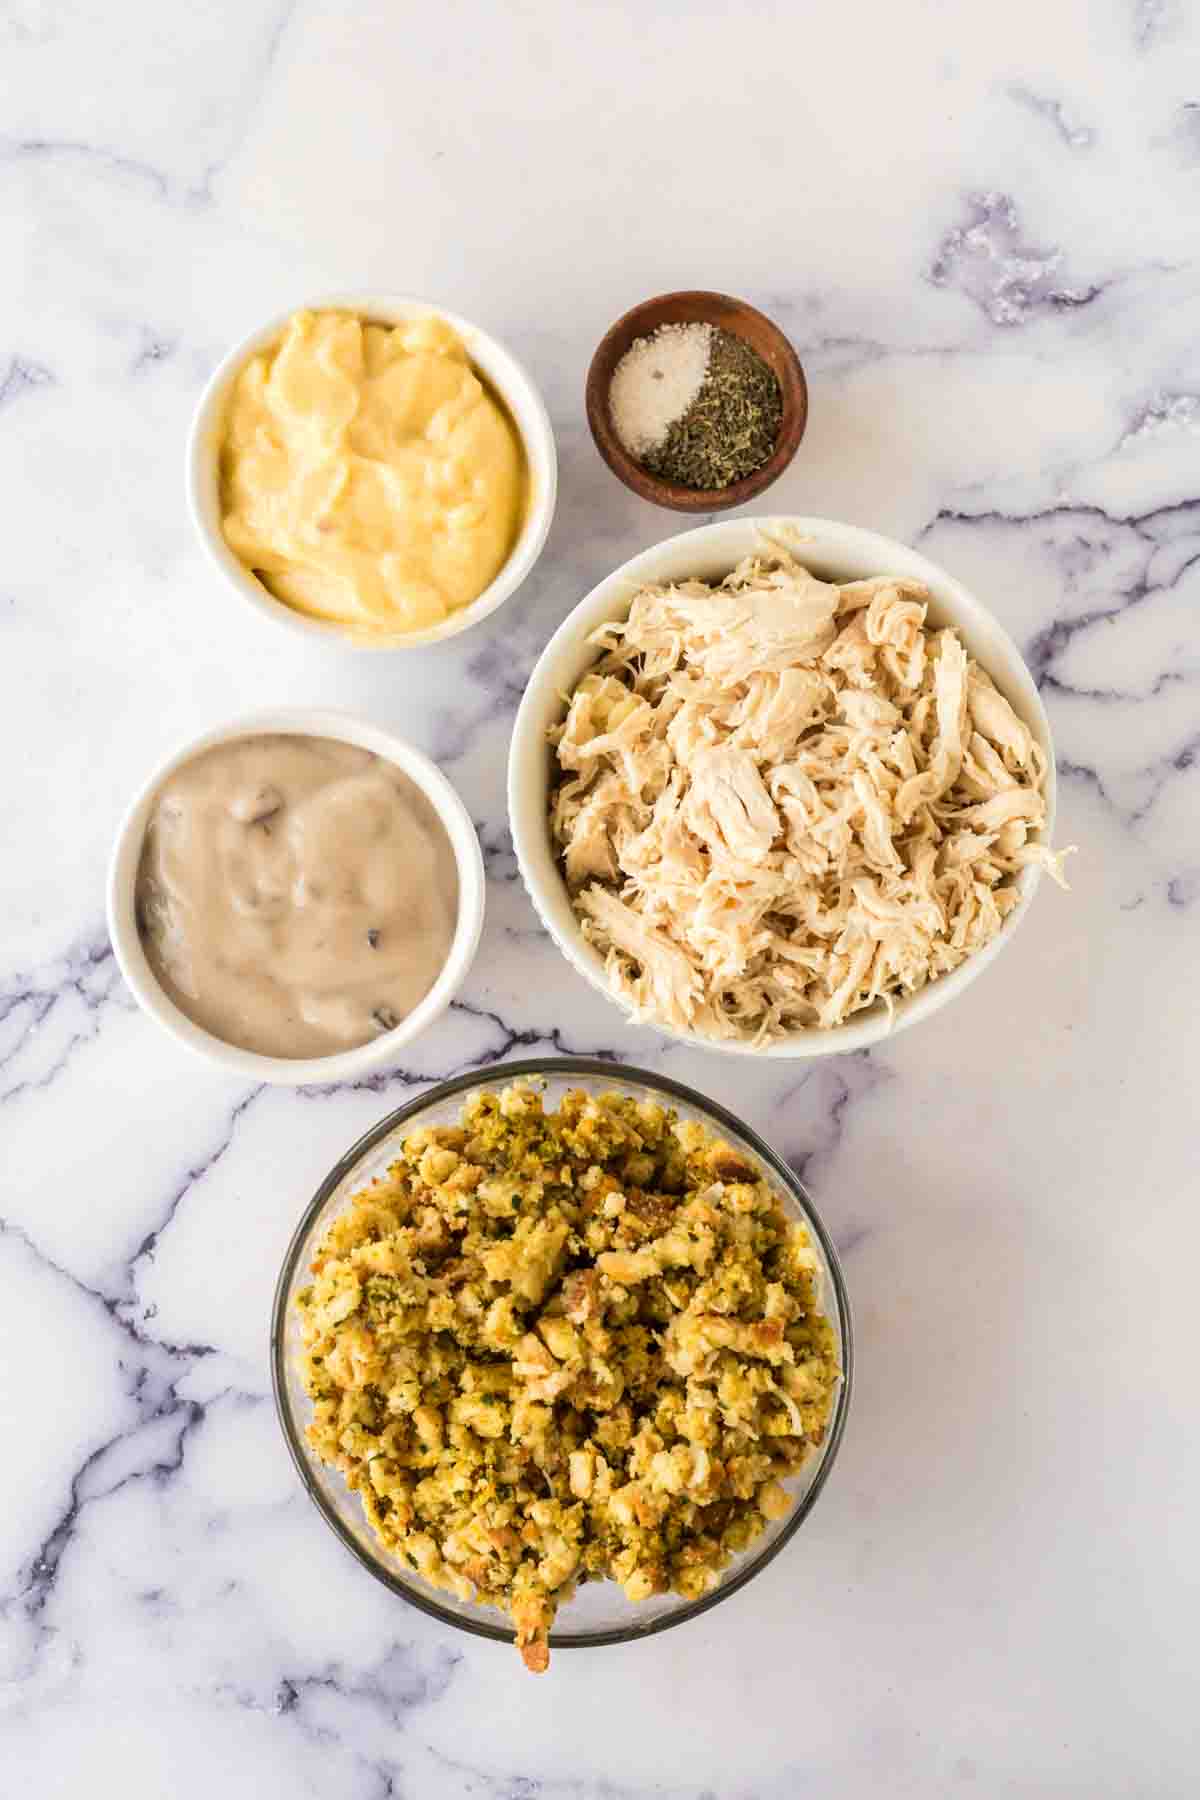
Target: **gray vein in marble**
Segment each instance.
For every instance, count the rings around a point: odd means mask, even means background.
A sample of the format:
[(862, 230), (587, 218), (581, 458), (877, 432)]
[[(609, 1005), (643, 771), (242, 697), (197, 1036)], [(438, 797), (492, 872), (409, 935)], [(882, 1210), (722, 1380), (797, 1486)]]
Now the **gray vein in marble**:
[[(742, 1786), (723, 1785), (719, 1793), (707, 1784), (681, 1786), (665, 1781), (655, 1781), (652, 1786), (633, 1786), (604, 1777), (539, 1778), (507, 1772), (498, 1773), (427, 1746), (427, 1752), (437, 1765), (460, 1782), (455, 1791), (468, 1799), (477, 1794), (491, 1800), (761, 1800), (761, 1791)], [(801, 1793), (799, 1785), (793, 1790), (786, 1786), (791, 1770), (782, 1770), (785, 1785), (776, 1791)]]
[(538, 581), (545, 578), (536, 571), (519, 598), (523, 610), (513, 629), (487, 640), (470, 652), (465, 661), (466, 680), (484, 690), (479, 704), (468, 713), (457, 705), (440, 710), (435, 721), (435, 759), (440, 763), (454, 763), (465, 757), (473, 746), (477, 733), (500, 717), (515, 713), (524, 695), (530, 674), (546, 642), (530, 619), (539, 597)]
[(1184, 102), (1178, 109), (1169, 130), (1155, 142), (1172, 150), (1181, 166), (1188, 169), (1200, 166), (1200, 102)]
[(78, 1279), (46, 1255), (22, 1228), (0, 1218), (0, 1236), (19, 1245), (39, 1265), (103, 1310), (137, 1352), (134, 1363), (119, 1356), (117, 1365), (126, 1376), (126, 1393), (134, 1408), (133, 1420), (84, 1453), (68, 1481), (65, 1497), (34, 1550), (18, 1570), (15, 1587), (0, 1594), (0, 1618), (21, 1623), (34, 1633), (29, 1653), (30, 1667), (45, 1653), (52, 1634), (41, 1619), (82, 1515), (88, 1506), (112, 1496), (133, 1481), (151, 1480), (163, 1486), (183, 1467), (185, 1441), (204, 1419), (207, 1405), (181, 1397), (177, 1389), (199, 1359), (214, 1353), (209, 1345), (172, 1345), (153, 1338), (120, 1315), (117, 1301)]
[(13, 354), (0, 380), (0, 409), (10, 405), (28, 390), (57, 385), (55, 377), (51, 369), (33, 361)]
[(462, 1654), (440, 1645), (430, 1654), (431, 1667), (422, 1665), (422, 1654), (414, 1644), (394, 1642), (377, 1662), (352, 1673), (336, 1662), (314, 1671), (285, 1673), (275, 1682), (267, 1700), (246, 1689), (226, 1690), (239, 1706), (295, 1719), (303, 1727), (312, 1700), (329, 1696), (363, 1705), (378, 1715), (389, 1726), (402, 1729), (412, 1713), (443, 1698), (463, 1661)]
[(209, 163), (205, 169), (198, 191), (205, 204), (212, 202), (216, 181), (237, 153), (245, 139), (253, 112), (277, 63), (287, 29), (296, 11), (299, 0), (285, 0), (277, 14), (255, 68), (245, 84), (247, 91), (240, 96), (237, 110), (239, 114), (222, 155)]
[(776, 1133), (780, 1136), (790, 1108), (802, 1093), (817, 1098), (818, 1131), (810, 1125), (806, 1128), (807, 1145), (802, 1151), (783, 1151), (787, 1164), (806, 1186), (812, 1181), (816, 1167), (834, 1158), (844, 1142), (850, 1110), (875, 1093), (892, 1079), (889, 1069), (873, 1058), (870, 1049), (815, 1064), (781, 1094), (776, 1104), (780, 1123)]
[(1155, 45), (1172, 30), (1177, 21), (1177, 0), (1135, 0), (1132, 20), (1133, 38), (1136, 49), (1144, 51)]
[(991, 189), (966, 195), (966, 223), (952, 228), (943, 239), (926, 275), (933, 285), (956, 290), (975, 304), (994, 324), (1005, 327), (1021, 327), (1042, 314), (1078, 309), (1097, 299), (1107, 284), (1067, 285), (1059, 275), (1064, 258), (1060, 249), (1038, 249), (1023, 243), (1017, 209), (1011, 197)]
[(1012, 100), (1027, 110), (1048, 121), (1062, 141), (1072, 150), (1088, 149), (1095, 142), (1095, 132), (1089, 127), (1082, 125), (1069, 114), (1062, 101), (1038, 93), (1022, 84), (1011, 84), (1006, 91)]
[(871, 1227), (860, 1223), (844, 1226), (834, 1234), (834, 1243), (840, 1257), (845, 1261), (866, 1241), (872, 1236)]
[(229, 1701), (242, 1710), (278, 1719), (314, 1745), (338, 1743), (376, 1784), (371, 1791), (380, 1796), (410, 1794), (415, 1791), (405, 1780), (405, 1763), (398, 1758), (376, 1759), (360, 1748), (366, 1719), (398, 1737), (398, 1750), (406, 1747), (405, 1736), (413, 1716), (442, 1699), (463, 1667), (462, 1655), (441, 1645), (428, 1654), (412, 1643), (393, 1642), (379, 1660), (353, 1672), (336, 1662), (309, 1672), (292, 1671), (273, 1677), (269, 1692), (260, 1692), (246, 1684), (221, 1683), (213, 1690), (216, 1698)]
[(519, 881), (519, 873), (515, 851), (510, 831), (506, 823), (501, 822), (493, 825), (489, 820), (474, 821), (482, 853), (487, 879), (508, 885)]
[(143, 374), (175, 355), (179, 347), (179, 339), (162, 337), (145, 325), (139, 328), (141, 345), (130, 365), (130, 373), (135, 376)]
[[(1194, 681), (1195, 677), (1174, 669), (1163, 670), (1138, 688), (1084, 686), (1071, 683), (1054, 668), (1054, 664), (1081, 635), (1111, 623), (1131, 609), (1170, 592), (1200, 560), (1200, 499), (1188, 499), (1138, 513), (1119, 514), (1097, 506), (1065, 501), (1024, 515), (988, 511), (972, 514), (943, 508), (919, 535), (921, 541), (943, 524), (988, 528), (1050, 526), (1060, 534), (1057, 559), (1068, 594), (1077, 580), (1091, 574), (1098, 561), (1115, 556), (1117, 546), (1130, 551), (1132, 570), (1105, 583), (1114, 600), (1052, 620), (1022, 650), (1039, 688), (1068, 698), (1111, 704), (1149, 702)], [(1132, 781), (1142, 795), (1134, 804), (1121, 804), (1101, 769), (1073, 756), (1059, 756), (1059, 778), (1088, 785), (1125, 827), (1137, 826), (1147, 819), (1172, 776), (1191, 772), (1200, 753), (1200, 729), (1132, 770)], [(1154, 565), (1162, 557), (1166, 565), (1160, 574)]]
[(18, 1241), (40, 1265), (68, 1284), (79, 1293), (99, 1305), (107, 1316), (131, 1342), (141, 1350), (163, 1353), (167, 1357), (188, 1362), (215, 1354), (214, 1346), (201, 1343), (176, 1343), (154, 1336), (120, 1310), (129, 1304), (129, 1296), (124, 1294), (112, 1295), (85, 1282), (51, 1257), (24, 1228), (8, 1218), (0, 1216), (0, 1236)]
[(1191, 907), (1200, 896), (1200, 868), (1194, 867), (1179, 875), (1169, 878), (1166, 889), (1168, 903), (1174, 908), (1182, 910)]
[(159, 1223), (145, 1236), (131, 1260), (131, 1269), (141, 1260), (153, 1260), (158, 1242), (177, 1214), (178, 1208), (197, 1183), (207, 1175), (225, 1155), (231, 1146), (240, 1120), (252, 1103), (265, 1089), (261, 1084), (248, 1092), (232, 1109), (226, 1130), (214, 1148), (188, 1169), (182, 1181), (167, 1201)]
[[(916, 537), (921, 543), (943, 525), (1022, 528), (1053, 523), (1062, 530), (1065, 543), (1064, 572), (1072, 576), (1071, 553), (1082, 552), (1085, 564), (1112, 548), (1086, 536), (1089, 525), (1113, 532), (1127, 532), (1140, 542), (1142, 573), (1116, 591), (1118, 597), (1112, 605), (1092, 608), (1071, 617), (1056, 619), (1037, 633), (1022, 651), (1038, 685), (1055, 684), (1061, 692), (1089, 693), (1088, 689), (1076, 690), (1051, 673), (1051, 665), (1078, 634), (1119, 616), (1128, 609), (1175, 587), (1184, 574), (1200, 561), (1200, 541), (1195, 552), (1185, 554), (1166, 579), (1155, 580), (1150, 573), (1151, 560), (1171, 538), (1173, 525), (1182, 523), (1183, 531), (1174, 535), (1190, 538), (1194, 521), (1200, 521), (1200, 497), (1136, 513), (1123, 514), (1109, 511), (1097, 505), (1066, 501), (1021, 514), (990, 510), (973, 513), (943, 507)], [(1095, 691), (1092, 697), (1136, 697), (1115, 689)], [(1170, 684), (1171, 671), (1166, 673), (1151, 692)]]
[[(1135, 703), (1156, 698), (1171, 688), (1196, 684), (1197, 677), (1167, 670), (1156, 676), (1152, 683), (1136, 692), (1128, 688), (1102, 687), (1072, 683), (1052, 673), (1044, 673), (1037, 684), (1045, 692), (1062, 694), (1077, 699), (1085, 699), (1109, 705)], [(1063, 641), (1056, 646), (1054, 653), (1058, 653), (1076, 632), (1121, 615), (1123, 608), (1086, 615), (1065, 627)]]
[(504, 1062), (515, 1050), (551, 1048), (555, 1054), (573, 1057), (590, 1057), (598, 1060), (619, 1064), (628, 1060), (621, 1053), (606, 1046), (581, 1046), (567, 1042), (560, 1027), (554, 1027), (547, 1033), (533, 1029), (522, 1029), (509, 1024), (498, 1012), (456, 999), (451, 1009), (472, 1017), (493, 1024), (502, 1035), (501, 1043), (467, 1066), (485, 1067)]
[(811, 337), (797, 337), (795, 341), (807, 366), (820, 369), (827, 374), (844, 374), (888, 361), (940, 360), (963, 352), (968, 346), (965, 342), (949, 340), (943, 342), (919, 344), (887, 343), (880, 339), (864, 336), (831, 334)]
[(1142, 824), (1152, 813), (1165, 787), (1174, 774), (1189, 774), (1195, 768), (1200, 750), (1200, 730), (1175, 751), (1141, 766), (1134, 773), (1145, 785), (1145, 797), (1135, 806), (1122, 806), (1099, 770), (1094, 766), (1073, 760), (1060, 758), (1057, 764), (1059, 779), (1079, 782), (1092, 789), (1103, 803), (1122, 824), (1132, 827)]
[[(207, 1408), (196, 1401), (181, 1399), (176, 1392), (178, 1376), (155, 1402), (143, 1406), (138, 1392), (139, 1417), (133, 1425), (116, 1433), (87, 1455), (72, 1476), (65, 1505), (27, 1565), (22, 1584), (13, 1595), (0, 1599), (0, 1609), (19, 1603), (28, 1618), (37, 1619), (50, 1598), (64, 1555), (69, 1547), (83, 1511), (90, 1505), (111, 1497), (133, 1482), (147, 1480), (162, 1486), (183, 1468), (185, 1440), (204, 1418)], [(121, 1467), (132, 1450), (134, 1467)]]
[(1160, 390), (1138, 412), (1116, 445), (1118, 451), (1172, 429), (1200, 431), (1200, 395), (1192, 391), (1172, 391)]
[[(107, 148), (65, 138), (28, 137), (24, 138), (0, 137), (0, 163), (45, 162), (52, 165), (68, 166), (82, 161), (106, 174), (115, 175), (148, 185), (157, 198), (166, 201), (172, 197), (171, 184), (166, 174), (151, 163)], [(185, 199), (192, 205), (209, 204), (211, 194), (203, 190), (190, 192)]]
[(228, 136), (220, 155), (206, 162), (197, 181), (180, 185), (151, 160), (127, 154), (118, 148), (64, 136), (0, 136), (0, 162), (18, 163), (39, 162), (65, 167), (82, 162), (106, 176), (114, 176), (148, 187), (155, 199), (193, 211), (211, 207), (215, 198), (215, 183), (242, 146), (256, 107), (279, 57), (281, 46), (298, 0), (284, 0), (256, 61), (233, 98)]
[[(132, 1323), (130, 1313), (140, 1305), (136, 1296), (139, 1263), (152, 1263), (162, 1237), (176, 1217), (180, 1207), (199, 1182), (210, 1173), (228, 1152), (234, 1140), (240, 1120), (265, 1088), (261, 1084), (248, 1092), (232, 1109), (226, 1129), (214, 1147), (186, 1170), (182, 1180), (165, 1202), (157, 1224), (145, 1235), (126, 1266), (131, 1291), (126, 1298), (117, 1302), (118, 1316), (122, 1321)], [(143, 1308), (141, 1329), (156, 1315), (156, 1308)]]
[[(107, 938), (100, 935), (73, 943), (62, 958), (29, 972), (16, 972), (0, 989), (0, 1069), (5, 1079), (0, 1088), (0, 1106), (29, 1091), (47, 1088), (63, 1073), (79, 1048), (93, 1041), (99, 1033), (105, 1008), (113, 1001), (129, 1005)], [(47, 1031), (69, 1000), (80, 1003), (81, 1025), (68, 1027), (68, 1035), (48, 1066), (36, 1072), (22, 1072), (22, 1057), (33, 1063)]]
[[(104, 1010), (113, 1002), (131, 1006), (107, 938), (77, 941), (58, 959), (33, 973), (16, 975), (0, 993), (0, 1074), (7, 1082), (0, 1090), (0, 1105), (51, 1085), (63, 1074), (81, 1046), (92, 1043), (100, 1031)], [(263, 1089), (253, 1087), (233, 1108), (218, 1142), (187, 1170), (163, 1205), (157, 1223), (146, 1233), (124, 1267), (124, 1292), (106, 1293), (88, 1286), (54, 1262), (21, 1230), (19, 1235), (41, 1261), (101, 1303), (111, 1318), (141, 1345), (168, 1348), (144, 1330), (153, 1313), (145, 1312), (140, 1323), (135, 1317), (138, 1263), (153, 1260), (158, 1243), (191, 1190), (221, 1161), (231, 1145), (241, 1118)], [(70, 998), (83, 1003), (82, 1028), (68, 1025), (65, 1040), (52, 1050), (52, 1059), (37, 1073), (24, 1074), (21, 1058), (31, 1063), (58, 1013)], [(206, 1354), (207, 1346), (179, 1346), (182, 1354)], [(19, 1229), (0, 1220), (0, 1231)]]
[(520, 927), (502, 923), (499, 928), (501, 934), (506, 941), (517, 944), (534, 942), (540, 940), (548, 942), (550, 934), (545, 927), (536, 924), (524, 927)]
[(318, 1098), (331, 1093), (361, 1091), (384, 1093), (399, 1085), (417, 1090), (452, 1079), (471, 1070), (489, 1068), (502, 1063), (518, 1050), (544, 1050), (549, 1054), (573, 1057), (590, 1057), (617, 1065), (629, 1060), (607, 1046), (582, 1045), (569, 1042), (557, 1025), (548, 1032), (511, 1025), (496, 1011), (469, 1003), (460, 997), (452, 1001), (448, 1011), (493, 1026), (499, 1034), (499, 1041), (491, 1046), (473, 1049), (466, 1057), (443, 1070), (432, 1072), (394, 1066), (349, 1082), (326, 1084), (311, 1084), (296, 1090), (302, 1096)]

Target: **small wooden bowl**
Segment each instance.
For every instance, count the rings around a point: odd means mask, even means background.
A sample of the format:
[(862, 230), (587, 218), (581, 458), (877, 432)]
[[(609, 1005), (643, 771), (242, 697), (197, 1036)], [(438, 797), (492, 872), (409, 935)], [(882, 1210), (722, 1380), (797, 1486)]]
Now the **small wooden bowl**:
[[(770, 319), (743, 301), (720, 293), (689, 290), (669, 293), (645, 301), (622, 316), (603, 337), (593, 357), (586, 382), (586, 412), (597, 449), (614, 474), (638, 496), (658, 505), (682, 512), (711, 512), (737, 506), (760, 494), (778, 478), (791, 461), (804, 434), (807, 418), (807, 388), (803, 368), (790, 342)], [(609, 389), (616, 366), (636, 339), (649, 335), (666, 323), (709, 323), (745, 340), (769, 365), (778, 379), (784, 409), (775, 449), (760, 469), (727, 487), (715, 490), (698, 490), (664, 480), (650, 473), (625, 449), (613, 425), (609, 405)]]

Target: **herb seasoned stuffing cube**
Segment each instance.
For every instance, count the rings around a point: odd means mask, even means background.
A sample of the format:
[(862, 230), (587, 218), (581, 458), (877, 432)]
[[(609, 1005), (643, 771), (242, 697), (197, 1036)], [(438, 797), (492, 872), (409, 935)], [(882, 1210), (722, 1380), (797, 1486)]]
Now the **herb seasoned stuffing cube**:
[(315, 1409), (307, 1434), (315, 1453), (345, 1476), (381, 1543), (434, 1585), (508, 1612), (527, 1668), (545, 1670), (553, 1614), (586, 1579), (614, 1578), (634, 1602), (668, 1590), (693, 1598), (715, 1586), (728, 1562), (791, 1504), (782, 1483), (824, 1438), (839, 1377), (833, 1329), (817, 1305), (818, 1262), (805, 1233), (757, 1170), (703, 1127), (618, 1092), (569, 1091), (552, 1113), (530, 1083), (472, 1097), (458, 1126), (413, 1130), (385, 1174), (356, 1195), (316, 1248), (312, 1282), (298, 1295), (304, 1383)]

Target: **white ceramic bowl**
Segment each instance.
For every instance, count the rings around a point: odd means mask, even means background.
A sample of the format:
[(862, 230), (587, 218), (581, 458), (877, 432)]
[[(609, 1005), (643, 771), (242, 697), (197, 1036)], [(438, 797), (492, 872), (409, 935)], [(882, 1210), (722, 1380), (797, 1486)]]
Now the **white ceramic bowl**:
[[(553, 761), (546, 732), (565, 715), (566, 698), (597, 656), (588, 636), (603, 623), (626, 617), (634, 591), (646, 583), (698, 578), (719, 581), (746, 555), (763, 545), (765, 534), (786, 535), (801, 560), (820, 578), (845, 581), (884, 574), (916, 577), (930, 588), (929, 619), (934, 626), (956, 626), (967, 648), (1026, 722), (1047, 755), (1046, 821), (1037, 841), (1050, 842), (1055, 813), (1055, 772), (1049, 724), (1035, 685), (1012, 639), (979, 600), (949, 574), (907, 546), (873, 532), (822, 518), (762, 517), (719, 522), (674, 536), (632, 558), (599, 584), (571, 612), (547, 645), (528, 682), (512, 735), (508, 783), (510, 826), (522, 877), (539, 916), (572, 966), (627, 1014), (631, 1008), (608, 986), (601, 954), (583, 936), (553, 851), (547, 820)], [(880, 1002), (839, 1027), (799, 1031), (764, 1048), (656, 1027), (668, 1037), (716, 1052), (801, 1060), (856, 1051), (939, 1011), (975, 980), (1009, 942), (1037, 887), (1041, 871), (1035, 864), (1019, 875), (1020, 900), (995, 938), (949, 974), (895, 1003), (894, 1018)]]
[[(540, 555), (553, 519), (557, 489), (557, 457), (550, 419), (539, 392), (525, 368), (502, 343), (460, 316), (416, 298), (389, 295), (341, 294), (302, 301), (249, 335), (225, 355), (203, 392), (194, 417), (187, 448), (187, 483), (190, 512), (203, 544), (227, 584), (261, 612), (294, 631), (338, 645), (371, 649), (407, 649), (451, 638), (491, 614), (521, 585)], [(522, 438), (529, 478), (528, 506), (523, 527), (510, 556), (490, 585), (470, 604), (427, 629), (377, 639), (353, 634), (340, 624), (308, 617), (275, 598), (229, 548), (222, 531), (219, 486), (219, 454), (225, 410), (234, 380), (250, 357), (272, 345), (296, 310), (348, 312), (387, 325), (433, 315), (445, 320), (461, 337), (475, 366), (504, 402)]]
[[(485, 884), (481, 851), (469, 812), (447, 779), (426, 756), (386, 730), (334, 710), (282, 708), (235, 720), (179, 747), (154, 770), (129, 807), (119, 829), (109, 869), (107, 901), (109, 933), (120, 969), (138, 1004), (180, 1043), (229, 1071), (262, 1082), (285, 1086), (352, 1081), (393, 1060), (398, 1051), (444, 1012), (470, 970), (482, 932)], [(179, 767), (213, 746), (241, 738), (278, 733), (329, 738), (368, 750), (396, 765), (427, 797), (445, 826), (455, 855), (459, 890), (457, 923), (447, 962), (431, 991), (395, 1029), (359, 1047), (325, 1057), (294, 1059), (266, 1056), (225, 1043), (187, 1018), (162, 990), (145, 956), (135, 918), (135, 887), (145, 833), (155, 799), (164, 781)]]

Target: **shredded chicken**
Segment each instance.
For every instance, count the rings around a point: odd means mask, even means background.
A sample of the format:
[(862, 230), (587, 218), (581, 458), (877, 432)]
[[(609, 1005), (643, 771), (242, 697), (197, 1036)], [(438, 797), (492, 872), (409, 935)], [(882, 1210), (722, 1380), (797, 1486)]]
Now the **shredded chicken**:
[(774, 545), (742, 562), (716, 589), (700, 581), (639, 589), (627, 618), (593, 634), (602, 657), (576, 687), (564, 721), (552, 731), (560, 777), (551, 803), (551, 827), (584, 934), (606, 955), (609, 980), (640, 1018), (722, 1039), (773, 1040), (799, 1029), (834, 1027), (862, 1009), (913, 993), (989, 942), (1017, 901), (1016, 876), (1037, 861), (1063, 886), (1062, 857), (1043, 846), (1045, 757), (1037, 741), (952, 630), (926, 627), (927, 590), (915, 580), (885, 577), (839, 585), (821, 581)]

